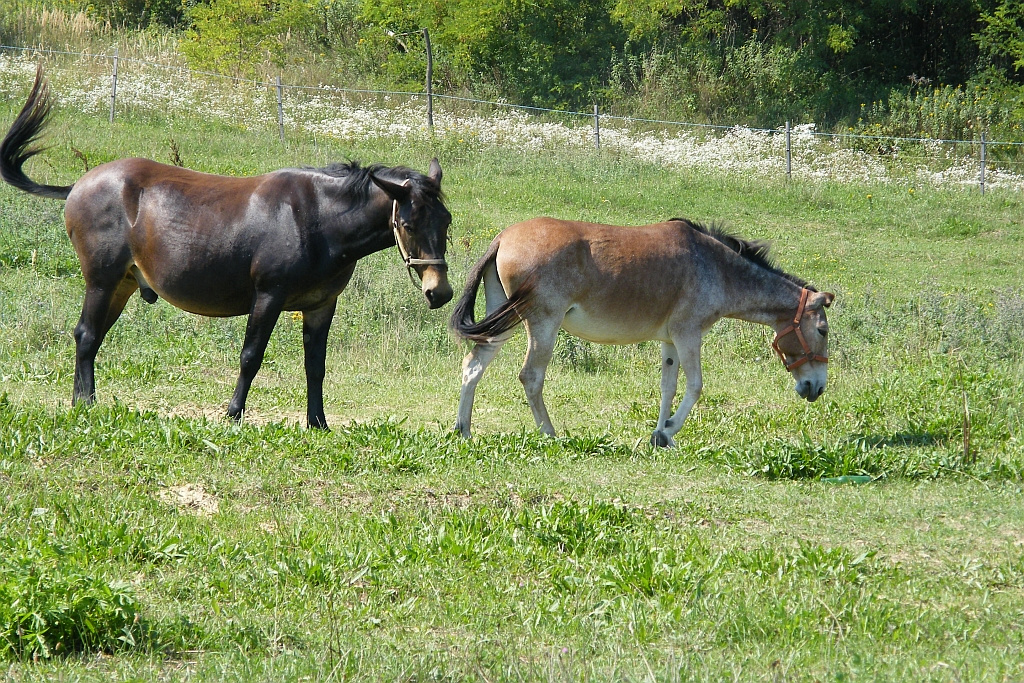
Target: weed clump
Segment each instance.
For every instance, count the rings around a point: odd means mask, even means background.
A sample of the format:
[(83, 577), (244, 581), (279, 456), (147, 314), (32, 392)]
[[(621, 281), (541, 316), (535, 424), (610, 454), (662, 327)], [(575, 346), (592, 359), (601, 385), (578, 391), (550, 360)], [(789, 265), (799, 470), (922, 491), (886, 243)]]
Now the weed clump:
[(38, 659), (75, 653), (100, 651), (113, 652), (135, 647), (143, 630), (140, 614), (140, 605), (127, 583), (107, 581), (74, 568), (62, 569), (55, 556), (50, 562), (27, 547), (19, 550), (6, 548), (0, 563), (0, 660), (16, 658)]

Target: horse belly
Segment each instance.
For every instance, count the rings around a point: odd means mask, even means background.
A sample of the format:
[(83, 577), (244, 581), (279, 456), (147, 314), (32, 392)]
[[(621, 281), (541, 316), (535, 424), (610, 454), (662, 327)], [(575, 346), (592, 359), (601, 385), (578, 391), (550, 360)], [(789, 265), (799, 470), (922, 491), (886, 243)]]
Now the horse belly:
[(562, 328), (572, 335), (592, 342), (606, 344), (631, 344), (656, 339), (666, 338), (665, 324), (661, 321), (649, 320), (634, 316), (617, 316), (588, 311), (579, 306), (573, 306), (567, 312), (562, 323)]
[(191, 313), (213, 317), (223, 317), (249, 314), (252, 302), (253, 290), (251, 279), (245, 269), (233, 268), (225, 264), (213, 264), (218, 267), (173, 269), (166, 264), (155, 264), (136, 261), (142, 273), (155, 292), (166, 301), (176, 307)]

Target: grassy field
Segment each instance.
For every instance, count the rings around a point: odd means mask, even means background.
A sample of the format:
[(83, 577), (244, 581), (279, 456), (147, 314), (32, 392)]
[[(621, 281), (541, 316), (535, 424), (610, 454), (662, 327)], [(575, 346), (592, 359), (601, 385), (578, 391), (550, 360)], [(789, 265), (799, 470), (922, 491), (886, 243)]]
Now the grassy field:
[[(187, 165), (206, 171), (242, 174), (348, 158), (423, 168), (439, 155), (454, 221), (450, 256), (454, 286), (499, 228), (537, 214), (636, 225), (675, 216), (721, 221), (745, 237), (772, 239), (780, 266), (839, 296), (833, 308), (829, 389), (813, 406), (800, 400), (770, 349), (768, 329), (724, 321), (705, 340), (705, 394), (670, 451), (645, 446), (658, 412), (658, 346), (601, 347), (563, 338), (548, 376), (546, 397), (561, 438), (538, 436), (516, 376), (524, 347), (522, 336), (509, 343), (479, 387), (472, 443), (452, 435), (463, 349), (445, 330), (450, 308), (429, 312), (393, 250), (365, 260), (341, 301), (331, 337), (325, 388), (330, 435), (305, 430), (300, 322), (281, 318), (240, 426), (222, 419), (237, 371), (244, 321), (203, 319), (134, 298), (99, 353), (96, 407), (72, 410), (73, 330), (81, 304), (82, 280), (63, 227), (61, 204), (0, 187), (0, 669), (11, 679), (484, 680), (1024, 680), (1024, 419), (1024, 289), (1021, 285), (1024, 204), (1019, 193), (780, 182), (666, 169), (608, 154), (497, 149), (445, 137), (397, 147), (382, 139), (345, 144), (295, 139), (282, 148), (271, 131), (244, 131), (200, 119), (123, 117), (116, 124), (59, 110), (50, 149), (29, 171), (42, 181), (68, 183), (83, 171), (74, 146), (93, 164), (129, 155), (168, 160), (172, 137)], [(865, 486), (836, 486), (822, 478), (864, 472), (877, 478)], [(4, 103), (0, 121), (11, 121), (16, 105)]]

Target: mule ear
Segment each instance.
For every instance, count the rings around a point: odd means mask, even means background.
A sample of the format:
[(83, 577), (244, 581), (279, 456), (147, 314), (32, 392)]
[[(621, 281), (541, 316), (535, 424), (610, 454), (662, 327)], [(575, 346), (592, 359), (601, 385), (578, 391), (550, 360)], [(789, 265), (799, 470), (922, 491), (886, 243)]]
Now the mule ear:
[(391, 198), (400, 202), (404, 202), (408, 200), (411, 194), (411, 187), (406, 183), (397, 183), (380, 177), (375, 174), (370, 175), (371, 180)]
[(442, 179), (442, 169), (436, 156), (430, 162), (428, 173), (428, 177), (435, 181), (439, 186)]
[(822, 306), (826, 308), (830, 307), (835, 298), (835, 294), (829, 292), (822, 293), (822, 297), (823, 295)]

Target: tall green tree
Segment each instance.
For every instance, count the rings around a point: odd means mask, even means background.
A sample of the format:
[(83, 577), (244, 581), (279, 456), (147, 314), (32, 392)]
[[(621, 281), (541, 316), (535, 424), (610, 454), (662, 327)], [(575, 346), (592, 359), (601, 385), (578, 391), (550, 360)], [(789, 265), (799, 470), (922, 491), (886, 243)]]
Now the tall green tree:
[(982, 28), (975, 36), (982, 54), (988, 64), (1000, 75), (1019, 83), (1024, 83), (1024, 3), (1019, 0), (1002, 0), (992, 11), (982, 13), (981, 18)]

